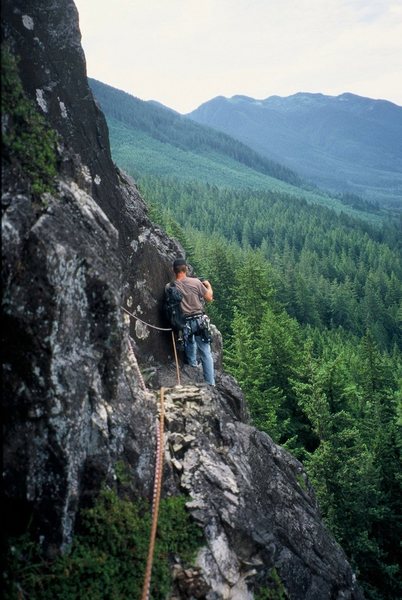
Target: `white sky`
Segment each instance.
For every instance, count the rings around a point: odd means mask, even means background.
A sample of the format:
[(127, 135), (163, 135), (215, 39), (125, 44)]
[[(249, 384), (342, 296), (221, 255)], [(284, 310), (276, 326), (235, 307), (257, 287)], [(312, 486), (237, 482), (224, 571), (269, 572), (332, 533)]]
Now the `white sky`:
[(218, 95), (229, 96), (241, 94), (261, 99), (273, 95), (285, 96), (298, 92), (319, 92), (330, 95), (350, 92), (363, 96), (386, 99), (402, 106), (402, 0), (75, 0), (79, 13), (83, 47), (86, 55), (88, 75), (145, 100), (156, 100), (182, 113), (190, 112), (202, 103)]

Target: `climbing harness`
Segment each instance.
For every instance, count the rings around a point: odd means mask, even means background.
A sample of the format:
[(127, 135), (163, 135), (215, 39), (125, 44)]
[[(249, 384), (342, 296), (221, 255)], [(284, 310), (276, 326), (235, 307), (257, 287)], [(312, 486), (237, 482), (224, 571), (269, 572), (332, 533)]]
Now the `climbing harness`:
[(211, 329), (210, 320), (208, 316), (204, 313), (198, 313), (200, 314), (191, 315), (186, 318), (186, 323), (184, 333), (184, 338), (185, 344), (188, 337), (192, 335), (200, 336), (202, 341), (210, 343), (212, 340), (212, 333)]
[(160, 412), (159, 425), (157, 429), (157, 438), (156, 461), (154, 484), (152, 512), (152, 524), (149, 543), (147, 562), (141, 600), (149, 600), (151, 577), (155, 545), (156, 534), (160, 502), (162, 481), (163, 469), (164, 441), (164, 388), (160, 388)]

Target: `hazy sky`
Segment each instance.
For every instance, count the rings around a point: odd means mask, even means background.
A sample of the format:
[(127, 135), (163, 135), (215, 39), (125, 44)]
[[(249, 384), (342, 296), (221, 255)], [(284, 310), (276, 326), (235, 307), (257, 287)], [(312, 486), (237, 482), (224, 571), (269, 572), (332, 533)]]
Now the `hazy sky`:
[(75, 0), (79, 12), (83, 47), (86, 55), (88, 75), (146, 100), (154, 99), (182, 113), (188, 112), (217, 95), (231, 96), (241, 94), (261, 99), (273, 95), (285, 96), (298, 92), (320, 92), (331, 95), (349, 92), (373, 98), (383, 98), (402, 105), (402, 0), (94, 0)]

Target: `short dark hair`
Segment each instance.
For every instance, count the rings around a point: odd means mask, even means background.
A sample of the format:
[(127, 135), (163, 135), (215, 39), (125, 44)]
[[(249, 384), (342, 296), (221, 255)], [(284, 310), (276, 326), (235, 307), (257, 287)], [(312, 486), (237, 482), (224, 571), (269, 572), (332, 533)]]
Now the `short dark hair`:
[(187, 263), (185, 258), (184, 257), (180, 257), (175, 260), (174, 260), (173, 264), (173, 268), (175, 268), (179, 266), (187, 266)]
[(173, 269), (176, 270), (178, 266), (179, 267), (187, 267), (187, 263), (186, 259), (182, 256), (178, 257), (180, 258), (176, 258), (176, 259), (173, 263)]
[(185, 271), (187, 267), (187, 263), (185, 258), (183, 257), (178, 257), (173, 263), (173, 269), (176, 274), (180, 272)]

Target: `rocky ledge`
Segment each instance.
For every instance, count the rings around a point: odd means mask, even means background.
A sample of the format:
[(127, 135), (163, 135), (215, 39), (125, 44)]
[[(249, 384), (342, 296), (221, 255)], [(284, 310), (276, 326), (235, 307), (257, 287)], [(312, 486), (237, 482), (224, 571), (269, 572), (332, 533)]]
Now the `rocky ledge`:
[[(311, 600), (362, 598), (351, 569), (342, 550), (334, 541), (322, 523), (312, 489), (302, 466), (298, 461), (273, 442), (270, 437), (238, 419), (229, 403), (222, 403), (220, 392), (208, 386), (183, 385), (164, 390), (166, 437), (164, 487), (166, 493), (185, 492), (190, 498), (187, 506), (193, 517), (203, 529), (206, 543), (197, 556), (198, 571), (186, 572), (177, 567), (177, 578), (183, 592), (186, 582), (195, 589), (204, 590), (201, 596), (211, 600), (223, 599), (252, 600), (255, 590), (269, 586), (271, 571), (275, 568), (289, 598)], [(238, 395), (238, 409), (242, 400)]]

